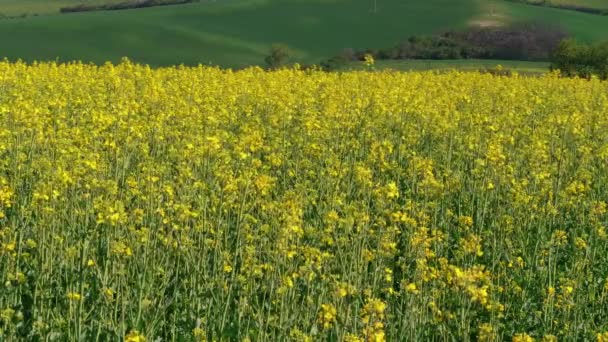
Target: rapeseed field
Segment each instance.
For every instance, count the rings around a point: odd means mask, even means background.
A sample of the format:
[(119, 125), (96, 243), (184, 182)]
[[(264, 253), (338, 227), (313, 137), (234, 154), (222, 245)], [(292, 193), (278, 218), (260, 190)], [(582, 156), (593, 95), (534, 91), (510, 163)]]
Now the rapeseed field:
[(564, 79), (553, 73), (539, 78), (501, 77), (478, 73), (368, 72), (326, 73), (295, 68), (269, 72), (256, 68), (234, 71), (201, 66), (152, 69), (125, 61), (118, 65), (0, 63), (0, 341), (457, 341), (608, 341), (608, 83), (597, 80)]

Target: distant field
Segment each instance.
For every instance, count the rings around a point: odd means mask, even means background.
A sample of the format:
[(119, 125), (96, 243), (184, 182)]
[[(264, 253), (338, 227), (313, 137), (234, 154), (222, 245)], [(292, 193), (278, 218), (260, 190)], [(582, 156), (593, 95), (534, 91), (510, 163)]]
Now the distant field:
[(25, 19), (0, 21), (0, 34), (3, 38), (3, 47), (0, 52), (12, 59), (22, 58), (26, 60), (40, 59), (81, 60), (101, 63), (107, 60), (118, 61), (124, 55), (140, 62), (156, 65), (205, 63), (230, 67), (240, 67), (253, 64), (261, 64), (271, 44), (281, 42), (290, 45), (299, 61), (314, 63), (337, 53), (344, 48), (360, 48), (391, 45), (413, 34), (435, 33), (450, 29), (466, 27), (470, 18), (480, 14), (475, 0), (465, 0), (457, 4), (451, 0), (418, 1), (406, 4), (398, 0), (378, 1), (378, 13), (372, 13), (372, 1), (317, 0), (303, 1), (226, 0), (214, 2), (204, 2), (187, 5), (109, 12), (95, 12), (35, 17)]
[[(412, 35), (433, 34), (455, 29), (463, 29), (475, 24), (498, 24), (524, 20), (541, 21), (561, 25), (581, 41), (596, 41), (608, 37), (608, 17), (507, 2), (502, 0), (428, 0), (424, 1), (378, 0), (377, 13), (372, 12), (373, 1), (329, 0), (217, 0), (185, 5), (121, 11), (84, 13), (65, 15), (44, 15), (22, 19), (0, 20), (0, 35), (2, 39), (0, 58), (7, 57), (12, 60), (81, 60), (87, 62), (119, 61), (125, 55), (138, 62), (159, 66), (184, 63), (189, 65), (201, 63), (231, 67), (241, 67), (254, 64), (262, 64), (271, 44), (280, 42), (289, 45), (295, 53), (295, 61), (305, 63), (317, 63), (340, 52), (344, 48), (365, 49), (391, 46)], [(65, 5), (79, 2), (74, 0), (49, 1), (35, 0), (12, 1), (0, 0), (0, 12), (18, 13), (51, 11)]]
[[(543, 62), (514, 61), (504, 60), (488, 60), (466, 59), (460, 60), (404, 60), (376, 61), (374, 68), (378, 70), (389, 69), (404, 71), (414, 70), (413, 71), (437, 69), (454, 69), (466, 71), (472, 71), (487, 68), (494, 68), (500, 65), (505, 68), (524, 73), (543, 73), (548, 71), (549, 63)], [(356, 62), (348, 65), (345, 69), (352, 70), (359, 70), (368, 68), (361, 62)]]
[(0, 14), (7, 16), (15, 16), (25, 14), (29, 15), (38, 14), (50, 14), (59, 13), (59, 8), (67, 6), (71, 6), (79, 4), (96, 4), (117, 3), (122, 1), (120, 0), (0, 0)]
[(559, 5), (571, 5), (582, 6), (592, 8), (602, 8), (600, 9), (608, 8), (608, 1), (604, 0), (552, 0), (550, 1), (552, 4)]
[(553, 3), (563, 3), (581, 5), (590, 6), (601, 7), (603, 8), (608, 7), (608, 4), (606, 0), (552, 0)]
[(509, 0), (507, 1), (522, 2), (535, 5), (550, 7), (550, 6), (561, 7), (564, 9), (576, 10), (575, 7), (591, 9), (597, 9), (601, 10), (608, 9), (608, 1), (604, 0)]

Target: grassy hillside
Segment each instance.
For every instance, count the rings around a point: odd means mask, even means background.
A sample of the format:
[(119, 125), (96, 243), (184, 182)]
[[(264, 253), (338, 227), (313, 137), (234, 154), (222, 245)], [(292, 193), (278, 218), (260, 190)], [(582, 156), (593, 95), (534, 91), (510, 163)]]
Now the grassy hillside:
[(25, 14), (29, 15), (38, 14), (54, 14), (58, 13), (61, 7), (70, 6), (80, 4), (99, 4), (120, 2), (122, 0), (0, 0), (0, 14), (7, 16), (15, 16)]
[(552, 4), (561, 5), (572, 5), (583, 6), (593, 8), (608, 8), (608, 2), (605, 0), (552, 0), (550, 1)]
[[(331, 0), (222, 0), (186, 5), (123, 11), (85, 13), (65, 15), (51, 15), (0, 21), (0, 34), (3, 38), (0, 55), (11, 59), (38, 60), (81, 60), (93, 62), (117, 61), (124, 55), (137, 61), (154, 65), (211, 63), (229, 67), (238, 67), (262, 63), (270, 44), (277, 42), (286, 43), (294, 50), (298, 61), (312, 63), (335, 54), (344, 48), (382, 47), (391, 45), (413, 34), (437, 33), (445, 30), (463, 28), (477, 21), (507, 22), (513, 20), (540, 20), (561, 24), (582, 40), (595, 40), (608, 36), (608, 18), (567, 11), (563, 11), (492, 0), (445, 0), (421, 1), (379, 0), (377, 13), (372, 13), (373, 1)], [(31, 4), (38, 1), (26, 0)]]
[(553, 23), (562, 27), (577, 39), (588, 42), (604, 40), (608, 39), (608, 17), (584, 13), (553, 8), (541, 7), (518, 4), (511, 4), (508, 9), (509, 15), (512, 19), (517, 21), (536, 20)]
[(540, 4), (552, 6), (575, 6), (582, 7), (599, 9), (603, 9), (608, 8), (608, 4), (606, 0), (525, 0), (524, 2), (535, 4)]

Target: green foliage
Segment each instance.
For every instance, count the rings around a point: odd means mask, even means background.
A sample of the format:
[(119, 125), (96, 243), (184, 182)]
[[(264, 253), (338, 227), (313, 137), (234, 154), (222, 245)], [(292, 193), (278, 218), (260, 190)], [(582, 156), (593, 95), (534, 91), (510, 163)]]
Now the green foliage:
[(269, 51), (269, 55), (265, 57), (265, 62), (269, 68), (274, 69), (284, 65), (288, 62), (292, 55), (292, 53), (288, 46), (284, 44), (273, 44)]
[(323, 70), (328, 71), (335, 71), (340, 70), (345, 68), (349, 63), (358, 59), (357, 53), (352, 49), (345, 49), (338, 55), (330, 58), (321, 62), (320, 65)]
[(562, 41), (553, 54), (551, 68), (561, 71), (562, 75), (573, 77), (578, 77), (589, 78), (594, 75), (603, 79), (608, 79), (608, 42), (598, 43), (589, 45), (580, 43), (571, 39)]
[(566, 33), (558, 27), (541, 23), (517, 23), (505, 27), (487, 28), (472, 28), (462, 31), (453, 31), (431, 36), (413, 36), (393, 47), (382, 49), (366, 49), (354, 53), (354, 59), (363, 61), (363, 56), (370, 55), (379, 60), (412, 59), (440, 60), (461, 59), (489, 59), (535, 61), (547, 61), (552, 51), (556, 48), (560, 41), (567, 37)]

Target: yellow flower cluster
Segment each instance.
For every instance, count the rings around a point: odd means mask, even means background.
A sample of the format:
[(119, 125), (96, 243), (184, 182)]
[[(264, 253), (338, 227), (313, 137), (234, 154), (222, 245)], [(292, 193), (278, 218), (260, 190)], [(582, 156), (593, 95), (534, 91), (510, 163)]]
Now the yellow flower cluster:
[(336, 320), (336, 313), (337, 313), (336, 309), (333, 305), (327, 304), (322, 304), (321, 306), (321, 310), (319, 314), (318, 320), (323, 329), (328, 329), (332, 327)]
[(125, 61), (118, 65), (0, 62), (0, 340), (93, 340), (330, 341), (463, 340), (504, 341), (607, 340), (608, 256), (608, 84), (597, 80), (561, 79), (556, 73), (534, 78), (455, 72), (372, 72), (373, 59), (367, 58), (368, 71), (329, 73), (294, 68), (267, 72), (257, 68), (235, 71), (201, 66), (152, 69)]

